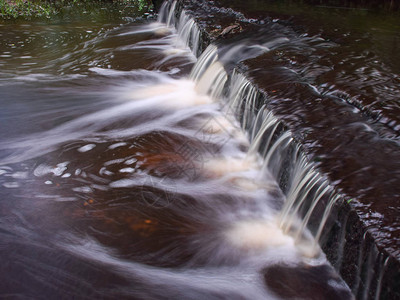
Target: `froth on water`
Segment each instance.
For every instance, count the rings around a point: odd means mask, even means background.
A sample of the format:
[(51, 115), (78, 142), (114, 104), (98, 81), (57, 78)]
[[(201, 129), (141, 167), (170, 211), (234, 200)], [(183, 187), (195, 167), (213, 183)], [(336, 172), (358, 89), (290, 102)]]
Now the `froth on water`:
[[(311, 269), (310, 274), (317, 274), (321, 271), (314, 266), (327, 265), (323, 254), (307, 252), (307, 239), (297, 241), (278, 226), (277, 219), (284, 197), (277, 184), (256, 155), (246, 155), (250, 146), (244, 134), (235, 121), (226, 119), (216, 101), (226, 78), (221, 65), (216, 63), (196, 82), (182, 77), (195, 58), (187, 49), (176, 49), (174, 29), (156, 23), (148, 26), (123, 26), (92, 42), (102, 54), (116, 46), (115, 54), (108, 57), (110, 66), (88, 64), (80, 79), (60, 80), (54, 77), (55, 83), (44, 89), (40, 81), (32, 81), (30, 88), (37, 88), (41, 99), (29, 114), (31, 130), (23, 130), (0, 140), (0, 234), (3, 242), (0, 251), (0, 266), (6, 285), (5, 292), (32, 297), (39, 295), (51, 298), (62, 296), (74, 298), (183, 298), (187, 299), (220, 298), (274, 299), (281, 292), (274, 281), (268, 280), (269, 271), (278, 266), (284, 279), (286, 267), (279, 267), (282, 260), (296, 270)], [(324, 271), (324, 278), (314, 285), (327, 287), (332, 274)], [(119, 63), (129, 57), (134, 61), (127, 66)], [(143, 60), (138, 59), (138, 53), (145, 53)], [(168, 22), (173, 24), (172, 15), (168, 14)], [(69, 106), (60, 104), (70, 98)], [(7, 108), (12, 113), (15, 108), (11, 105)], [(315, 287), (311, 293), (320, 291)], [(27, 111), (21, 118), (29, 116)], [(73, 59), (74, 55), (63, 58)]]

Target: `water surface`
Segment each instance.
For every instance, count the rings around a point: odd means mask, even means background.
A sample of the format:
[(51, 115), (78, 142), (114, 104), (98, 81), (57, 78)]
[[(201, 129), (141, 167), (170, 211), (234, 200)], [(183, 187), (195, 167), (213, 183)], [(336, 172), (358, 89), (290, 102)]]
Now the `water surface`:
[[(158, 299), (162, 298), (209, 299), (268, 299), (298, 295), (314, 299), (331, 296), (349, 298), (347, 287), (327, 263), (324, 255), (308, 245), (301, 247), (278, 227), (277, 216), (285, 198), (268, 170), (262, 170), (258, 156), (246, 154), (250, 144), (234, 120), (227, 120), (216, 100), (203, 93), (188, 76), (196, 58), (177, 38), (175, 30), (153, 20), (147, 20), (143, 11), (126, 13), (120, 9), (110, 14), (110, 6), (78, 13), (71, 13), (47, 22), (36, 21), (1, 24), (0, 67), (0, 102), (2, 107), (0, 141), (0, 249), (1, 297), (64, 298), (84, 299), (109, 298)], [(301, 289), (305, 277), (310, 286), (305, 292)]]

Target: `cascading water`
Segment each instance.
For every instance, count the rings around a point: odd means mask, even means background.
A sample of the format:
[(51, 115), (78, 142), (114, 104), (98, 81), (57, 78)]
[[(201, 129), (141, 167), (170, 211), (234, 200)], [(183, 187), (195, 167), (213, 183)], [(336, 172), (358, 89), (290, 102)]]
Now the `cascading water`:
[[(18, 294), (28, 297), (42, 296), (52, 298), (65, 295), (72, 298), (158, 298), (210, 299), (231, 298), (254, 299), (278, 299), (297, 296), (312, 299), (336, 298), (352, 299), (348, 287), (336, 274), (317, 245), (333, 205), (341, 198), (302, 153), (291, 134), (267, 107), (254, 86), (238, 72), (228, 73), (223, 63), (239, 53), (250, 57), (256, 53), (267, 51), (287, 40), (278, 38), (258, 45), (239, 44), (234, 48), (220, 54), (217, 45), (211, 45), (200, 54), (189, 75), (189, 70), (200, 51), (200, 31), (192, 18), (181, 8), (177, 14), (178, 2), (165, 1), (156, 22), (145, 24), (128, 24), (114, 28), (85, 44), (93, 45), (93, 53), (100, 53), (84, 72), (66, 80), (48, 70), (38, 68), (33, 74), (15, 75), (13, 84), (21, 86), (29, 80), (41, 93), (40, 109), (32, 114), (32, 124), (40, 123), (40, 119), (50, 119), (52, 123), (19, 134), (0, 143), (0, 194), (4, 199), (1, 204), (1, 271), (10, 277), (3, 278), (5, 295)], [(313, 237), (307, 226), (317, 206), (324, 201), (325, 205)], [(59, 102), (54, 104), (49, 90), (61, 98), (73, 95), (78, 103), (67, 109)], [(120, 63), (123, 54), (132, 55), (138, 63), (128, 68)], [(305, 292), (296, 283), (305, 280), (313, 287)], [(43, 89), (41, 78), (51, 78), (55, 83)], [(80, 53), (64, 56), (63, 66), (74, 64), (68, 58)], [(70, 88), (80, 86), (85, 79), (85, 91)], [(88, 97), (95, 97), (94, 103), (86, 103)], [(59, 105), (54, 110), (46, 111), (51, 105)], [(57, 65), (62, 58), (48, 63)], [(38, 77), (35, 72), (49, 72)], [(109, 53), (111, 44), (117, 48)]]
[[(305, 213), (304, 219), (299, 227), (295, 236), (299, 237), (303, 235), (308, 222), (315, 207), (322, 198), (330, 193), (328, 203), (321, 217), (318, 228), (316, 232), (314, 245), (316, 245), (321, 236), (328, 217), (333, 205), (341, 196), (332, 192), (332, 188), (327, 184), (327, 180), (322, 178), (301, 152), (300, 146), (294, 146), (295, 150), (293, 154), (288, 153), (293, 145), (293, 140), (289, 131), (276, 131), (280, 124), (270, 111), (265, 108), (265, 105), (258, 110), (256, 102), (261, 97), (249, 81), (245, 79), (242, 75), (234, 73), (232, 77), (228, 103), (228, 111), (236, 116), (241, 116), (242, 120), (242, 127), (249, 132), (250, 145), (249, 154), (254, 155), (258, 151), (263, 159), (263, 169), (269, 169), (278, 181), (284, 170), (290, 174), (285, 174), (289, 179), (286, 185), (286, 200), (280, 216), (280, 225), (284, 232), (288, 233), (298, 215), (300, 209), (304, 204), (312, 199), (312, 203)], [(285, 165), (285, 159), (291, 155), (289, 163)], [(258, 125), (261, 119), (263, 124)], [(273, 144), (270, 143), (274, 140)]]
[[(231, 79), (227, 97), (227, 102), (223, 103), (223, 109), (228, 117), (232, 115), (241, 118), (242, 127), (250, 133), (249, 139), (251, 142), (247, 156), (244, 161), (252, 160), (252, 156), (261, 151), (263, 162), (261, 174), (265, 173), (267, 169), (272, 170), (274, 177), (279, 180), (279, 176), (285, 166), (283, 161), (289, 154), (287, 153), (293, 142), (290, 131), (280, 131), (277, 136), (276, 131), (279, 123), (272, 113), (264, 107), (257, 109), (256, 100), (261, 97), (253, 86), (241, 75), (234, 72)], [(311, 251), (315, 251), (332, 207), (341, 196), (335, 193), (326, 180), (322, 178), (301, 153), (300, 147), (296, 146), (296, 150), (290, 165), (292, 171), (289, 175), (288, 190), (286, 194), (287, 199), (282, 210), (279, 223), (284, 232), (288, 233), (293, 224), (298, 217), (299, 210), (306, 200), (312, 201), (309, 208), (304, 213), (304, 219), (298, 224), (298, 228), (294, 234), (296, 240), (300, 243), (301, 237), (307, 235), (308, 239), (312, 239), (307, 231), (306, 227), (313, 211), (323, 197), (328, 196), (328, 202), (322, 215), (312, 243), (313, 247)], [(191, 77), (196, 83), (196, 89), (201, 93), (209, 94), (214, 99), (219, 99), (223, 95), (226, 82), (228, 77), (222, 65), (218, 59), (218, 51), (216, 46), (210, 45), (200, 57), (193, 69)], [(183, 28), (182, 22), (187, 22), (191, 26), (193, 20), (189, 19), (183, 11), (178, 28)], [(260, 144), (262, 140), (267, 141), (260, 148)], [(276, 152), (278, 159), (271, 159)], [(226, 56), (235, 54), (234, 50)], [(257, 126), (261, 119), (262, 125)], [(275, 143), (270, 144), (273, 138)], [(188, 35), (185, 40), (190, 40)], [(189, 46), (188, 41), (185, 46)], [(242, 48), (239, 44), (238, 49)]]

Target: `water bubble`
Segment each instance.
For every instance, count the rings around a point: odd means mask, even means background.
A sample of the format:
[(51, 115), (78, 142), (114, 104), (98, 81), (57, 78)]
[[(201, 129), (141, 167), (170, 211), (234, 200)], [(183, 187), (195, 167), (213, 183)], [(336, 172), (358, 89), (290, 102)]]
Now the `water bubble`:
[(131, 173), (135, 172), (135, 169), (133, 168), (122, 168), (124, 169), (120, 169), (119, 172), (124, 173)]
[(7, 183), (3, 183), (3, 186), (7, 188), (18, 188), (19, 186), (20, 185), (16, 182), (5, 182)]
[(83, 146), (77, 149), (77, 151), (81, 152), (82, 153), (87, 152), (91, 150), (97, 146), (94, 144), (89, 144), (84, 146)]
[(124, 142), (121, 142), (113, 144), (108, 147), (110, 149), (117, 149), (115, 148), (121, 147), (126, 145), (128, 144)]

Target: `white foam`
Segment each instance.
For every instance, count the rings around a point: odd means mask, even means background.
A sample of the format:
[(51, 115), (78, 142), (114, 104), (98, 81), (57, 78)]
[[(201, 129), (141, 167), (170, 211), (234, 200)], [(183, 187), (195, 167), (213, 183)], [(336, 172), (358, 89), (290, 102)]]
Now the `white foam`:
[(257, 181), (254, 179), (242, 177), (236, 177), (231, 180), (234, 185), (244, 190), (251, 191), (255, 191), (261, 188), (265, 188), (266, 186), (266, 184), (262, 184), (261, 182)]
[(26, 179), (28, 176), (28, 172), (16, 172), (12, 174), (11, 173), (11, 177), (15, 179)]
[(227, 120), (224, 116), (218, 115), (220, 116), (213, 116), (205, 120), (202, 125), (202, 130), (207, 133), (212, 134), (217, 134), (225, 132), (231, 133), (230, 132), (236, 129), (229, 120)]
[(255, 160), (251, 159), (226, 157), (211, 159), (204, 163), (204, 169), (209, 172), (216, 176), (222, 176), (230, 173), (247, 172), (245, 171), (255, 170), (259, 167)]
[(224, 233), (225, 238), (232, 246), (244, 251), (261, 251), (272, 247), (287, 246), (294, 246), (294, 239), (289, 236), (284, 234), (282, 230), (278, 226), (277, 222), (270, 220), (256, 219), (254, 220), (242, 220), (234, 222)]
[(127, 167), (129, 168), (124, 168), (119, 170), (119, 172), (124, 173), (131, 173), (135, 172), (135, 169), (133, 168), (131, 168)]
[(20, 186), (18, 182), (5, 182), (4, 184), (3, 182), (3, 186), (6, 188), (18, 188)]
[(212, 103), (211, 98), (205, 95), (198, 94), (195, 90), (195, 85), (193, 81), (187, 80), (175, 80), (168, 83), (164, 83), (160, 84), (137, 89), (133, 93), (132, 91), (129, 98), (133, 100), (146, 99), (155, 101), (154, 104), (159, 104), (164, 106), (177, 108), (200, 105)]
[(133, 164), (138, 161), (137, 160), (136, 158), (131, 158), (133, 159), (129, 159), (124, 162), (124, 164), (129, 165)]
[(93, 192), (93, 191), (90, 187), (86, 186), (81, 186), (83, 187), (78, 187), (71, 189), (76, 192), (89, 193)]
[(205, 120), (201, 125), (202, 131), (208, 134), (225, 134), (229, 136), (229, 139), (234, 138), (238, 142), (245, 144), (249, 144), (248, 140), (242, 130), (234, 125), (229, 119), (222, 115), (216, 115), (218, 116), (213, 116)]
[(170, 49), (166, 49), (162, 52), (166, 55), (183, 55), (187, 53), (188, 52), (184, 49), (174, 48), (168, 48)]
[(89, 144), (84, 146), (83, 146), (77, 149), (77, 151), (82, 153), (87, 152), (91, 150), (97, 146), (94, 144)]
[(34, 176), (39, 177), (53, 173), (55, 176), (59, 176), (63, 175), (64, 171), (67, 170), (67, 165), (70, 163), (68, 162), (64, 162), (57, 164), (56, 167), (53, 167), (46, 164), (41, 164), (35, 168), (34, 173), (33, 171)]
[(154, 33), (159, 36), (163, 36), (167, 35), (171, 33), (171, 30), (169, 28), (165, 27), (160, 27), (156, 29), (155, 28)]
[(125, 146), (128, 144), (125, 142), (119, 142), (114, 144), (113, 144), (108, 147), (110, 149), (115, 149), (119, 147)]
[(52, 173), (53, 168), (51, 166), (44, 164), (40, 164), (39, 166), (35, 168), (34, 173), (33, 171), (34, 176), (39, 177)]

